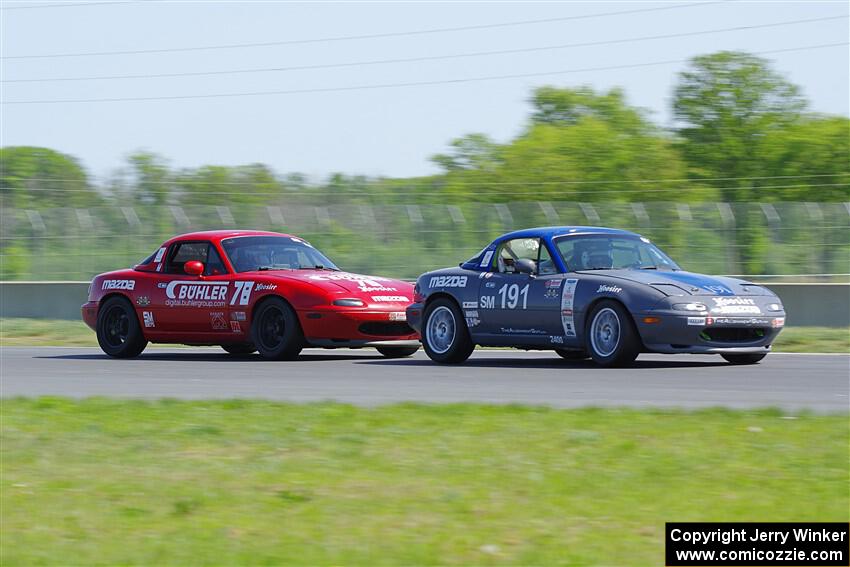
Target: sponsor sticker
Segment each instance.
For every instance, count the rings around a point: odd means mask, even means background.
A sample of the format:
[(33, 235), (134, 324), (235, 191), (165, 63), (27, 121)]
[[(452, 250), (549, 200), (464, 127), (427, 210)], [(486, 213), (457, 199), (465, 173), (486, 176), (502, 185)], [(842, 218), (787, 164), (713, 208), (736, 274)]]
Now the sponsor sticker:
[(711, 310), (712, 313), (719, 314), (761, 314), (761, 309), (756, 305), (754, 300), (750, 298), (740, 297), (713, 297), (711, 298), (715, 305)]
[(155, 322), (153, 313), (149, 311), (143, 311), (143, 320), (145, 328), (155, 328)]
[(134, 290), (135, 286), (135, 280), (104, 280), (102, 284), (102, 290)]
[(406, 321), (406, 312), (401, 311), (403, 312), (390, 312), (389, 315), (389, 320), (392, 321)]
[(464, 301), (461, 306), (465, 309), (477, 309), (479, 305), (477, 301)]
[(561, 318), (565, 337), (577, 337), (576, 332), (573, 313), (573, 305), (574, 295), (579, 279), (571, 278), (566, 280), (562, 290), (561, 301)]
[(231, 320), (236, 321), (246, 321), (247, 317), (247, 316), (246, 312), (240, 311), (234, 311), (236, 312), (231, 312)]
[(466, 287), (467, 283), (467, 276), (461, 276), (452, 275), (448, 276), (434, 276), (429, 279), (429, 288), (441, 287), (446, 288), (455, 288)]
[(332, 273), (310, 276), (310, 279), (321, 281), (348, 281), (356, 284), (361, 292), (388, 291), (397, 291), (396, 287), (387, 286), (380, 282), (391, 281), (387, 278), (354, 274), (343, 272)]
[(148, 296), (138, 296), (136, 300), (136, 304), (140, 306), (146, 306), (150, 304), (150, 300)]
[(409, 303), (410, 301), (407, 296), (389, 295), (381, 295), (379, 296), (371, 296), (372, 302), (381, 302), (404, 303)]
[(154, 263), (157, 263), (162, 262), (161, 261), (166, 250), (166, 249), (167, 248), (163, 247), (158, 250), (154, 259)]
[(465, 316), (465, 317), (472, 318), (479, 318), (479, 314), (478, 310), (467, 310), (464, 312)]
[(242, 331), (241, 327), (240, 322), (236, 321), (230, 321), (230, 327), (233, 333), (241, 333)]
[(210, 316), (211, 328), (214, 330), (227, 330), (228, 326), (226, 321), (224, 312), (210, 312)]
[(558, 279), (552, 280), (547, 280), (544, 285), (545, 292), (544, 293), (544, 298), (549, 299), (557, 299), (560, 294), (560, 287), (563, 281), (564, 280)]
[(267, 284), (259, 283), (255, 286), (255, 290), (257, 291), (276, 290), (278, 286), (275, 284)]
[(706, 326), (706, 317), (687, 317), (687, 326)]
[(226, 303), (226, 298), (228, 286), (227, 282), (204, 282), (175, 280), (168, 283), (165, 289), (166, 293), (166, 299), (165, 304), (170, 307), (223, 307)]
[(490, 250), (486, 251), (480, 263), (480, 267), (486, 267), (489, 265), (494, 253), (494, 250)]
[(611, 285), (601, 284), (598, 288), (596, 292), (597, 293), (609, 292), (610, 293), (620, 293), (623, 289), (615, 285)]
[(564, 337), (562, 336), (550, 336), (550, 343), (553, 344), (564, 344)]

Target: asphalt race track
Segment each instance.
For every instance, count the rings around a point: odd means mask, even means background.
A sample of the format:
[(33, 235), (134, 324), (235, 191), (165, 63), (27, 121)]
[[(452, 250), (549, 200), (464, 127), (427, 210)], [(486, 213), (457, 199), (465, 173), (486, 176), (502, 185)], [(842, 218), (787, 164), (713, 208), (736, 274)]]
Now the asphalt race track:
[(687, 408), (719, 406), (745, 408), (773, 406), (792, 411), (806, 409), (821, 412), (846, 412), (850, 403), (850, 356), (773, 354), (756, 366), (730, 366), (718, 357), (690, 355), (641, 355), (634, 367), (626, 369), (601, 369), (589, 362), (566, 362), (553, 353), (504, 350), (479, 350), (462, 366), (437, 366), (420, 351), (411, 359), (384, 359), (372, 350), (305, 350), (296, 362), (266, 362), (257, 355), (236, 358), (217, 348), (148, 348), (141, 357), (131, 360), (112, 360), (95, 348), (27, 347), (4, 347), (0, 349), (0, 393), (3, 397), (49, 395), (76, 397), (169, 398), (188, 399), (241, 398), (299, 401), (333, 400), (361, 405), (373, 405), (405, 401), (444, 402), (519, 403), (560, 407), (609, 406)]

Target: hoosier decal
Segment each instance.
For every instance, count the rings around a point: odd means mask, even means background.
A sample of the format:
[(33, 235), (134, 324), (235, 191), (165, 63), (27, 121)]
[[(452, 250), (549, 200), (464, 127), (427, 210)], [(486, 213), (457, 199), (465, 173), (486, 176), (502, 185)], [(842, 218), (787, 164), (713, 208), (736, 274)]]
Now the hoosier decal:
[(712, 301), (715, 303), (715, 307), (711, 309), (711, 313), (724, 314), (761, 314), (761, 309), (755, 303), (754, 299), (742, 297), (712, 297)]

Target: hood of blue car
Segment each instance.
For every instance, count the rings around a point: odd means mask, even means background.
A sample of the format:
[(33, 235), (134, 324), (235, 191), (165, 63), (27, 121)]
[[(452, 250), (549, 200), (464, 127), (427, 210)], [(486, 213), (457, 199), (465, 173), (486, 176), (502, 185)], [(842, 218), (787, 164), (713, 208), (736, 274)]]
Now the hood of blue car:
[(627, 269), (617, 270), (596, 270), (583, 273), (599, 275), (621, 279), (649, 285), (668, 295), (710, 295), (714, 296), (765, 295), (770, 294), (765, 288), (739, 279), (719, 276), (711, 276), (684, 271), (671, 271)]

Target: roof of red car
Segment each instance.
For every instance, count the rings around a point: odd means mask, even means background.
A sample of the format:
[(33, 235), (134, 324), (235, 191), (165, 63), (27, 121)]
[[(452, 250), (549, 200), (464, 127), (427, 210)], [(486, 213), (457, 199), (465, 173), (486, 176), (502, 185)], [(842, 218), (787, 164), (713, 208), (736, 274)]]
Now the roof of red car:
[(292, 237), (289, 234), (265, 231), (249, 230), (239, 230), (234, 229), (230, 230), (223, 230), (201, 231), (183, 234), (174, 237), (170, 240), (182, 239), (191, 240), (195, 239), (210, 240), (219, 240), (239, 236), (281, 236)]

